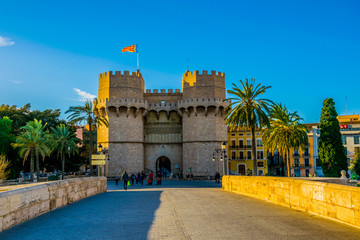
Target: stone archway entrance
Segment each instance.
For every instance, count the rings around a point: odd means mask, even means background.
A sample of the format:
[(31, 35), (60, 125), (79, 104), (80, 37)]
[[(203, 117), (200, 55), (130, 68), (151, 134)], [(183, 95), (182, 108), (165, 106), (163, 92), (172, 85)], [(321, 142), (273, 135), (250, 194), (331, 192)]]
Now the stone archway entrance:
[(161, 156), (163, 157), (159, 157), (156, 162), (156, 171), (161, 170), (162, 170), (163, 174), (166, 174), (164, 175), (169, 176), (171, 172), (171, 163), (169, 159), (165, 156)]

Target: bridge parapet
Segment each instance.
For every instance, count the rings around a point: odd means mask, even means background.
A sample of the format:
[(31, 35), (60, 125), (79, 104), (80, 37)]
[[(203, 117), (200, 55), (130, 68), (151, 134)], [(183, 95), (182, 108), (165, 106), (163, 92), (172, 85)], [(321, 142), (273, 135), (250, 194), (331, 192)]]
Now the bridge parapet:
[(239, 176), (224, 176), (222, 186), (224, 190), (229, 191), (248, 196), (254, 197), (299, 210), (322, 216), (349, 224), (360, 228), (360, 188), (356, 187), (337, 184), (305, 180), (298, 180), (293, 178), (273, 177)]
[(89, 177), (85, 178), (77, 178), (59, 181), (24, 185), (22, 187), (16, 186), (12, 186), (0, 187), (0, 232), (28, 220), (47, 212), (90, 196), (106, 191), (107, 185), (107, 181), (105, 177)]

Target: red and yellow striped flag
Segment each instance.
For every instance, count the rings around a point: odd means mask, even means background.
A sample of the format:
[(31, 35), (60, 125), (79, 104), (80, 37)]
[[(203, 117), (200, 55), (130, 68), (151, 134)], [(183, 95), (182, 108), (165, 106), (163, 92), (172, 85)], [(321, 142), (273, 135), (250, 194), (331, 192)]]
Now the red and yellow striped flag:
[(122, 52), (136, 52), (136, 45), (137, 44), (126, 47), (122, 49)]

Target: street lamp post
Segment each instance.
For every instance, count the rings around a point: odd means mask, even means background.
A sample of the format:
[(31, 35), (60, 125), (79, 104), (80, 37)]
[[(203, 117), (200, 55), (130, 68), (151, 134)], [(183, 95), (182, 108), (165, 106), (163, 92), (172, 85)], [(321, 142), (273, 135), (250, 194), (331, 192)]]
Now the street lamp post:
[(227, 161), (226, 150), (226, 142), (223, 142), (221, 146), (221, 148), (215, 148), (213, 154), (213, 161), (216, 161), (217, 167), (217, 172), (219, 172), (219, 160), (223, 162), (223, 170), (222, 172), (224, 177), (225, 173), (225, 162)]
[(102, 175), (102, 168), (103, 170), (103, 175), (106, 176), (106, 171), (108, 163), (110, 160), (108, 152), (108, 148), (102, 148), (104, 147), (100, 144), (98, 145), (99, 151), (99, 153), (105, 155), (105, 164), (103, 168), (103, 165), (98, 165), (98, 167), (100, 170), (100, 175)]
[(219, 166), (217, 156), (217, 152), (215, 153), (214, 151), (212, 161), (213, 161), (215, 162), (216, 160), (216, 164), (217, 172), (219, 172)]
[[(101, 173), (101, 169), (102, 167), (98, 165), (97, 166), (98, 172), (98, 176), (99, 176), (103, 175)], [(102, 153), (102, 149), (103, 145), (102, 147), (101, 143), (99, 143), (98, 148), (99, 148), (99, 152)]]
[(227, 175), (230, 175), (230, 163), (231, 159), (229, 158), (227, 158)]

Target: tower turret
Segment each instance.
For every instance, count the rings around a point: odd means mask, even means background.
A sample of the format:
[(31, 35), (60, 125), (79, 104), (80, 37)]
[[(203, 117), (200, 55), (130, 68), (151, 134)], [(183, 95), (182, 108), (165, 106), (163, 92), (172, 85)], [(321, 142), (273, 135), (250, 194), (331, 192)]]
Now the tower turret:
[[(186, 171), (190, 168), (194, 176), (205, 176), (214, 175), (217, 169), (216, 164), (211, 161), (214, 149), (220, 146), (227, 138), (227, 129), (224, 121), (225, 113), (225, 109), (230, 102), (224, 102), (225, 96), (225, 74), (220, 72), (212, 71), (210, 75), (206, 70), (199, 74), (199, 71), (189, 72), (188, 71), (183, 74), (183, 100), (178, 101), (178, 108), (183, 118), (183, 167)], [(223, 168), (217, 170), (221, 172)]]
[(119, 175), (124, 170), (131, 172), (136, 172), (144, 170), (144, 160), (143, 158), (144, 148), (143, 144), (144, 140), (144, 130), (143, 114), (149, 105), (144, 99), (144, 79), (139, 71), (130, 73), (126, 70), (122, 75), (120, 71), (116, 71), (114, 74), (110, 71), (99, 75), (99, 94), (98, 92), (99, 102), (97, 108), (97, 113), (107, 118), (109, 122), (109, 128), (101, 126), (98, 129), (97, 141), (104, 147), (109, 149), (109, 154), (110, 160), (108, 164), (108, 176), (114, 176)]

